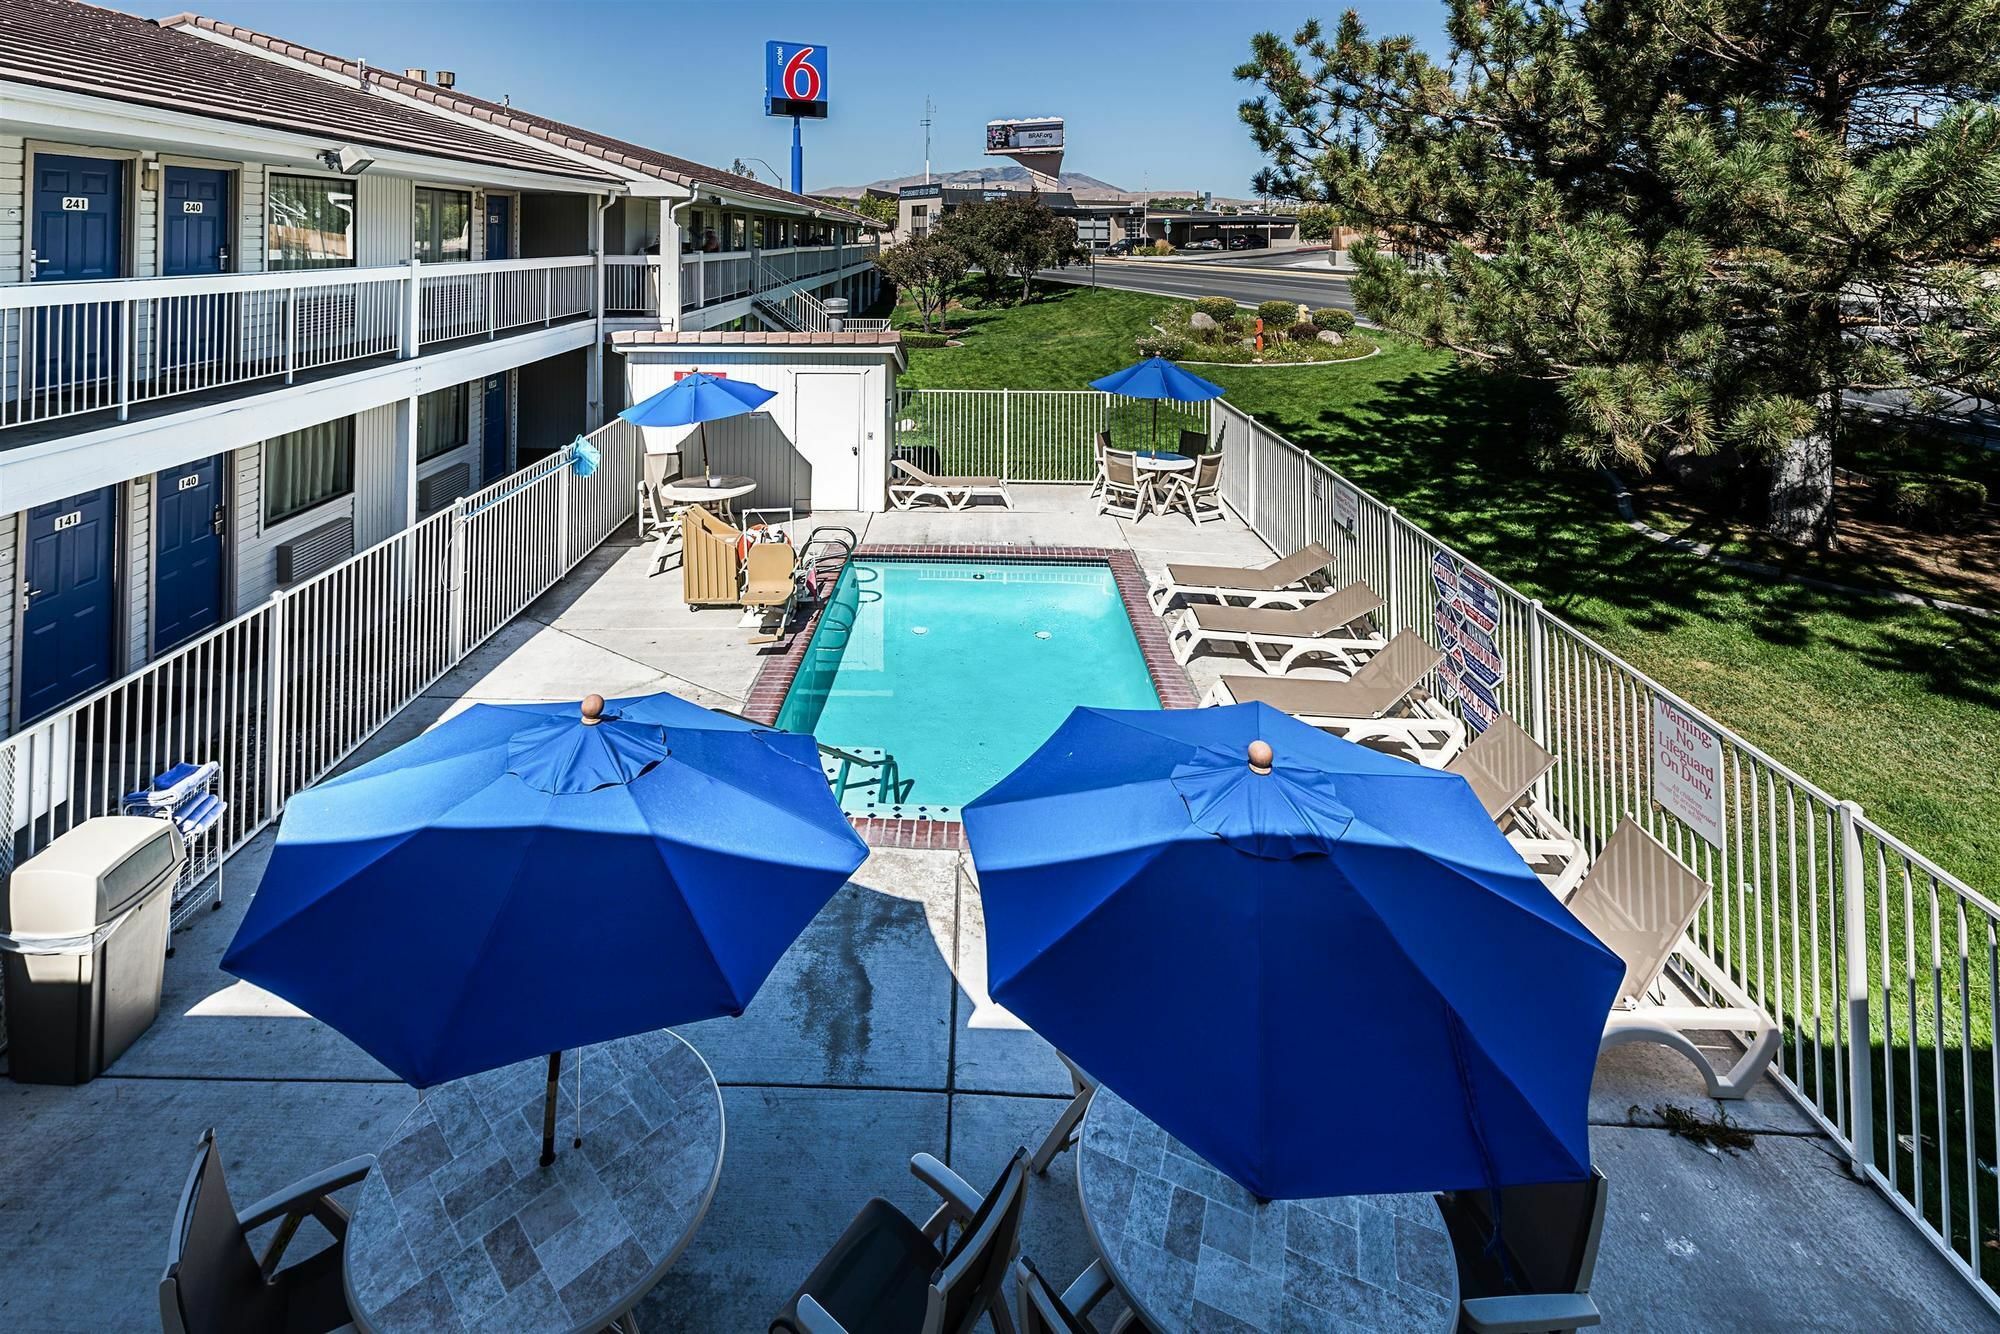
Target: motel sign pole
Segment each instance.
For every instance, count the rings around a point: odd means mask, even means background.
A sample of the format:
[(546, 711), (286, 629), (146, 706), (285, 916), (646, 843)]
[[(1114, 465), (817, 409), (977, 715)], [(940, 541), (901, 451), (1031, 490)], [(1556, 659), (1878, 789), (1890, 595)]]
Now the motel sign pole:
[(792, 118), (792, 137), (790, 167), (790, 190), (795, 195), (803, 195), (803, 184), (802, 167), (803, 159), (801, 129), (802, 118), (795, 114)]
[(827, 56), (825, 46), (773, 41), (766, 43), (765, 111), (768, 116), (789, 116), (792, 121), (790, 188), (794, 194), (803, 194), (803, 157), (801, 123), (803, 118), (824, 119), (827, 115)]

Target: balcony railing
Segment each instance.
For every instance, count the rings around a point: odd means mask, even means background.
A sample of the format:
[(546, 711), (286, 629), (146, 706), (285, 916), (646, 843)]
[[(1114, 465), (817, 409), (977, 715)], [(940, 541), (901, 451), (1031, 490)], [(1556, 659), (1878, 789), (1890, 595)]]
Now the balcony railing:
[(688, 252), (683, 254), (682, 304), (685, 309), (697, 309), (747, 297), (777, 285), (835, 274), (874, 259), (880, 246), (873, 240), (838, 246), (799, 247), (774, 250), (710, 253)]
[(266, 379), (292, 382), (298, 372), (382, 357), (409, 357), (436, 343), (588, 315), (592, 312), (594, 259), (590, 255), (553, 258), (202, 276), (0, 286), (0, 429), (105, 410), (125, 418), (134, 404)]

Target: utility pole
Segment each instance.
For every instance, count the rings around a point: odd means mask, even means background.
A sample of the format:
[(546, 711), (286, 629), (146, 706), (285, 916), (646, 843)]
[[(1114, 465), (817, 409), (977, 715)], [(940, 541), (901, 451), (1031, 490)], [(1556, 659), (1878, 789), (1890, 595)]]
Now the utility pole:
[(931, 132), (934, 116), (934, 104), (932, 98), (927, 95), (925, 101), (925, 113), (920, 123), (924, 130), (924, 180), (926, 185), (932, 184), (931, 155)]

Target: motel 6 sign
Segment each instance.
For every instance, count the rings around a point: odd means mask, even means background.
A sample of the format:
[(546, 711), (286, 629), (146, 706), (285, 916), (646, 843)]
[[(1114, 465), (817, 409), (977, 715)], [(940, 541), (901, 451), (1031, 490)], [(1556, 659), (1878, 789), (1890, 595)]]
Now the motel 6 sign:
[(827, 117), (827, 52), (823, 45), (770, 41), (766, 47), (765, 99), (767, 115), (818, 118)]

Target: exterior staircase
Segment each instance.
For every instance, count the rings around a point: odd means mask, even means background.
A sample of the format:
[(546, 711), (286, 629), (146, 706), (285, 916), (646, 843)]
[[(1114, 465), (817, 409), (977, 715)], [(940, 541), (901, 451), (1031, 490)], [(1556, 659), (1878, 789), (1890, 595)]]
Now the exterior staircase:
[[(810, 281), (787, 278), (759, 260), (755, 269), (756, 287), (752, 294), (752, 306), (759, 317), (776, 329), (789, 332), (821, 333), (833, 331), (833, 317), (822, 302), (806, 289)], [(841, 327), (848, 332), (880, 332), (889, 329), (889, 320), (844, 318)]]

